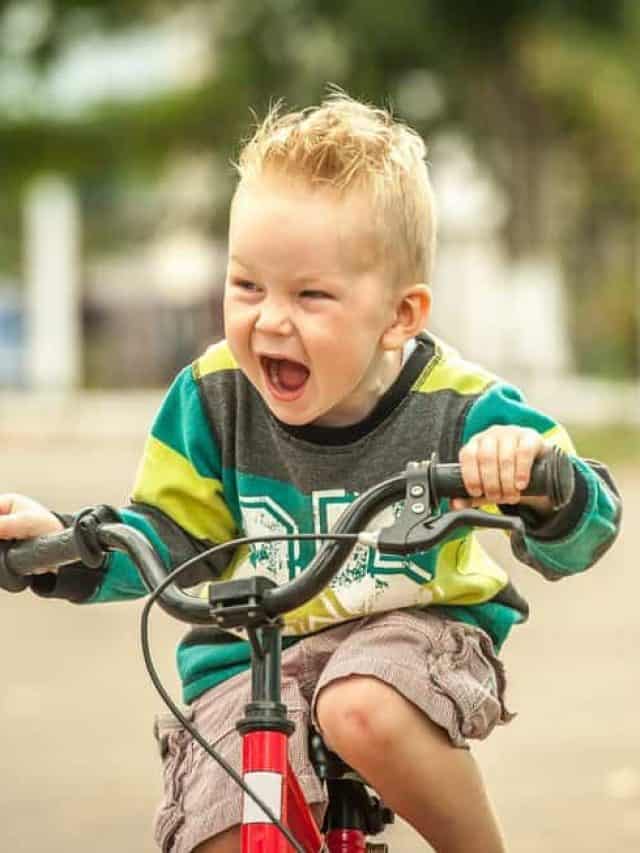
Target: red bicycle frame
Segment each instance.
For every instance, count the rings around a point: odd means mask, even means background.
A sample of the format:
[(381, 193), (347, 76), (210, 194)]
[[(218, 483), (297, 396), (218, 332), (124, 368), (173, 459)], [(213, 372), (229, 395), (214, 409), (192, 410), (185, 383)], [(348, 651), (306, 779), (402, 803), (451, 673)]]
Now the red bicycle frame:
[[(364, 831), (352, 828), (331, 829), (324, 838), (315, 821), (287, 757), (288, 734), (271, 731), (255, 731), (243, 735), (243, 778), (261, 797), (284, 824), (288, 827), (307, 853), (316, 853), (323, 849), (323, 839), (328, 853), (364, 853), (366, 849), (366, 837)], [(289, 853), (291, 846), (277, 827), (268, 821), (263, 811), (249, 798), (245, 796), (241, 834), (241, 853)]]
[[(288, 738), (293, 731), (293, 723), (287, 718), (285, 706), (280, 701), (280, 669), (281, 635), (279, 626), (273, 625), (256, 630), (248, 629), (252, 647), (252, 699), (245, 709), (245, 717), (236, 724), (243, 739), (243, 779), (289, 830), (307, 853), (365, 853), (367, 846), (365, 830), (356, 827), (331, 827), (324, 836), (317, 825), (294, 772), (288, 760)], [(280, 830), (254, 801), (245, 794), (241, 830), (241, 853), (290, 853), (292, 846)]]
[[(281, 821), (285, 824), (308, 853), (318, 853), (322, 848), (322, 836), (313, 818), (287, 757), (288, 735), (282, 732), (270, 731), (246, 733), (243, 737), (243, 774), (245, 782), (256, 791)], [(289, 853), (291, 846), (280, 831), (266, 816), (252, 800), (245, 796), (241, 834), (243, 853)]]

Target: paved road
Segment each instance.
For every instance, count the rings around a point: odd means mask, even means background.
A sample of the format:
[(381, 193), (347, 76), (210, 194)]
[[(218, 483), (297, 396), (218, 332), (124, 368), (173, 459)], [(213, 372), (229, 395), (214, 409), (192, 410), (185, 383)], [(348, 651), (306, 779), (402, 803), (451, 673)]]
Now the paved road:
[[(640, 740), (638, 720), (639, 683), (636, 657), (640, 639), (636, 602), (640, 599), (640, 523), (640, 470), (617, 471), (626, 499), (626, 528), (616, 548), (592, 572), (561, 584), (549, 584), (511, 562), (513, 574), (533, 605), (530, 624), (515, 631), (504, 654), (511, 676), (509, 701), (520, 716), (476, 750), (515, 853), (603, 853), (631, 853), (640, 849)], [(87, 608), (5, 595), (0, 597), (0, 633), (3, 683), (0, 689), (0, 839), (1, 849), (29, 853), (39, 851), (152, 853), (149, 824), (159, 789), (159, 763), (151, 737), (151, 717), (159, 702), (145, 675), (138, 647), (138, 603)], [(0, 431), (1, 489), (23, 491), (64, 510), (95, 501), (123, 501), (140, 447), (139, 437), (71, 441), (59, 430), (42, 434), (32, 428), (29, 433)], [(159, 615), (153, 625), (154, 651), (164, 677), (176, 688), (173, 666), (174, 643), (182, 630)], [(399, 852), (428, 850), (405, 826), (394, 832)]]

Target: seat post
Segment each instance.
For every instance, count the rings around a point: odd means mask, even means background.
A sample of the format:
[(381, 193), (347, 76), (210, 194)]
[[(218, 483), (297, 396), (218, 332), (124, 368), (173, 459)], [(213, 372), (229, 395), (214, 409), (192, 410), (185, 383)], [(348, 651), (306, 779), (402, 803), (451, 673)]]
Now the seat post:
[(281, 632), (278, 625), (268, 625), (249, 632), (255, 634), (255, 643), (252, 638), (252, 699), (256, 701), (267, 700), (279, 702), (281, 698), (281, 675), (280, 671), (281, 659)]
[(237, 730), (242, 734), (254, 731), (279, 731), (289, 735), (294, 731), (294, 723), (288, 719), (285, 706), (281, 700), (281, 627), (275, 623), (259, 627), (247, 629), (252, 649), (252, 693), (251, 700), (245, 707), (245, 716), (236, 723)]

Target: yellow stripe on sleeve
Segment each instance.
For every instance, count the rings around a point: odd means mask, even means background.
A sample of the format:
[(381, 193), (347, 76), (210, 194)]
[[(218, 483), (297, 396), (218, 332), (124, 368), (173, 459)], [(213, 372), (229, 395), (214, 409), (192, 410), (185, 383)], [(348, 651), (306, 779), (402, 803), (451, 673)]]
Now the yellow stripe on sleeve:
[(555, 425), (555, 426), (543, 433), (542, 436), (545, 441), (558, 447), (562, 450), (569, 454), (575, 454), (576, 452), (574, 445), (567, 431), (560, 425)]
[(238, 368), (238, 365), (228, 346), (227, 342), (223, 340), (207, 349), (205, 353), (195, 362), (195, 372), (197, 379), (209, 374), (224, 370), (230, 370)]
[(478, 365), (463, 360), (454, 349), (442, 343), (433, 336), (436, 343), (436, 353), (423, 372), (416, 383), (413, 390), (422, 393), (428, 393), (444, 390), (452, 390), (464, 395), (478, 394), (488, 387), (495, 380), (495, 376)]
[(236, 528), (233, 518), (223, 498), (223, 486), (219, 479), (201, 476), (186, 458), (156, 438), (151, 435), (147, 440), (143, 457), (133, 490), (132, 499), (158, 508), (176, 522), (192, 536), (217, 542), (226, 541), (234, 535)]
[(474, 535), (470, 534), (463, 539), (450, 542), (442, 546), (437, 557), (435, 578), (425, 586), (433, 592), (433, 603), (464, 604), (474, 604), (488, 601), (507, 585), (508, 577), (504, 570), (491, 558), (479, 543)]

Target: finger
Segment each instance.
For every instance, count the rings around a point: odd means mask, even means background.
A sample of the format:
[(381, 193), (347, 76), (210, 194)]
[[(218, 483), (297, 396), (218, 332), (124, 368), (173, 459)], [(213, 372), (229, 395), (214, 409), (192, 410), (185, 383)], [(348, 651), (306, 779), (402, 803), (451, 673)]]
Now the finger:
[(498, 441), (499, 479), (500, 477), (501, 490), (500, 503), (515, 503), (521, 497), (516, 485), (516, 462), (518, 443), (518, 437), (516, 433), (509, 431), (501, 434)]
[(457, 510), (466, 508), (472, 506), (473, 504), (472, 500), (464, 498), (456, 498), (451, 500), (451, 508)]
[(23, 539), (42, 534), (42, 518), (34, 513), (25, 512), (7, 514), (0, 516), (0, 539), (6, 540), (11, 539)]
[(0, 515), (3, 515), (11, 513), (13, 509), (15, 497), (13, 494), (4, 494), (0, 496)]
[(487, 432), (482, 437), (479, 442), (478, 451), (478, 462), (482, 486), (482, 492), (490, 502), (497, 502), (500, 498), (502, 493), (499, 468), (498, 451), (498, 441), (494, 434)]
[(456, 499), (452, 504), (452, 509), (476, 508), (486, 506), (488, 502), (487, 498), (483, 496), (484, 497), (469, 499)]
[(477, 441), (473, 439), (461, 449), (459, 455), (459, 460), (461, 467), (461, 473), (466, 491), (472, 497), (478, 497), (482, 495), (482, 484), (477, 456), (478, 450), (478, 445)]
[(539, 454), (544, 445), (542, 438), (538, 433), (532, 430), (528, 430), (520, 433), (517, 446), (515, 480), (516, 487), (521, 493), (529, 485), (531, 469), (535, 459)]
[(478, 499), (474, 499), (470, 502), (470, 506), (474, 508), (479, 508), (486, 507), (489, 501), (486, 496), (484, 496)]

